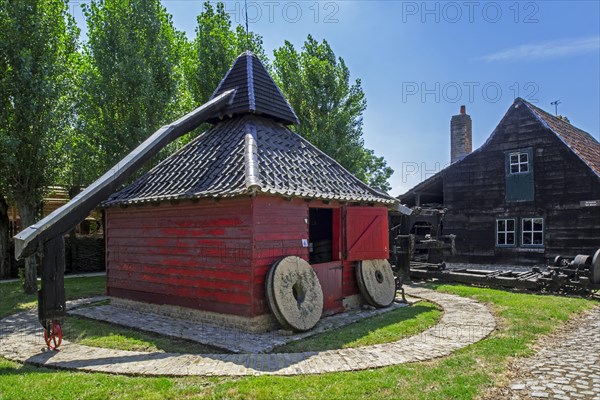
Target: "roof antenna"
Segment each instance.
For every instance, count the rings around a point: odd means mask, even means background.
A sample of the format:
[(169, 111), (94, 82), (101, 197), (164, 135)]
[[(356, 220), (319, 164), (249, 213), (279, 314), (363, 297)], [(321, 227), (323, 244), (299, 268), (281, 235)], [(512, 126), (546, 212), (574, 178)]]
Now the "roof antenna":
[(550, 104), (555, 106), (555, 116), (558, 116), (558, 105), (562, 103), (561, 102), (560, 100), (557, 100), (550, 103)]
[(245, 0), (245, 17), (246, 35), (246, 50), (250, 50), (249, 47), (250, 47), (249, 36), (249, 30), (248, 15), (247, 0)]

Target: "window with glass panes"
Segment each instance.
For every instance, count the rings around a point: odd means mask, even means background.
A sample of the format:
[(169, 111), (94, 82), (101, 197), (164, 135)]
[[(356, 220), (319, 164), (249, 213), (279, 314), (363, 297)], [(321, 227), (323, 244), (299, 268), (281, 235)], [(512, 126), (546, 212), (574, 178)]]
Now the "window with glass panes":
[(532, 246), (543, 246), (543, 218), (522, 218), (522, 238), (521, 243), (525, 246), (531, 245)]
[(515, 219), (497, 219), (497, 240), (496, 244), (499, 246), (510, 246), (515, 245)]
[(524, 173), (529, 172), (529, 168), (528, 153), (522, 152), (515, 153), (510, 153), (510, 174)]

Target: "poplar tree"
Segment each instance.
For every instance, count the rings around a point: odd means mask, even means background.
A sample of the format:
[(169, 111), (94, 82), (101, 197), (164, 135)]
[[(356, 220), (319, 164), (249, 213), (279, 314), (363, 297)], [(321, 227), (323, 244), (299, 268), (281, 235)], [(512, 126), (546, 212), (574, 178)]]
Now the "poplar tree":
[(327, 41), (318, 42), (310, 34), (299, 53), (289, 41), (274, 52), (274, 77), (302, 123), (294, 128), (300, 134), (347, 169), (369, 185), (385, 190), (391, 190), (387, 181), (393, 172), (382, 157), (377, 157), (372, 150), (364, 148), (363, 131), (363, 113), (367, 106), (366, 98), (361, 86), (360, 78), (351, 83), (350, 72), (343, 59), (336, 56)]
[[(67, 0), (2, 0), (0, 4), (0, 173), (8, 197), (17, 204), (22, 229), (36, 222), (44, 188), (53, 182), (57, 163), (56, 154), (51, 150), (66, 130), (65, 105), (64, 98), (69, 90), (69, 67), (77, 45), (78, 31), (68, 9)], [(36, 256), (25, 259), (25, 276), (24, 289), (26, 293), (34, 293), (37, 288), (37, 269)], [(6, 246), (5, 240), (0, 240), (0, 247)]]
[(80, 110), (82, 130), (92, 142), (92, 147), (98, 151), (98, 165), (101, 171), (106, 171), (168, 120), (177, 99), (177, 87), (176, 74), (178, 59), (178, 41), (181, 37), (175, 30), (170, 16), (158, 0), (92, 0), (90, 4), (84, 4), (84, 13), (87, 19), (88, 39), (85, 51), (89, 61), (82, 76), (84, 91)]

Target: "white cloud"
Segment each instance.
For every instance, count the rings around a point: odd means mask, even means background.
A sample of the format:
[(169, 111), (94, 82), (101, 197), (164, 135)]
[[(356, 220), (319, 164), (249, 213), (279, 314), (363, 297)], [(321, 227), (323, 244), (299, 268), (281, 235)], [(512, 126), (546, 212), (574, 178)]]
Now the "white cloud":
[(507, 49), (478, 58), (479, 60), (483, 60), (488, 62), (512, 60), (515, 59), (524, 60), (558, 58), (600, 51), (600, 37), (592, 37), (575, 39), (550, 41), (534, 44), (526, 44)]

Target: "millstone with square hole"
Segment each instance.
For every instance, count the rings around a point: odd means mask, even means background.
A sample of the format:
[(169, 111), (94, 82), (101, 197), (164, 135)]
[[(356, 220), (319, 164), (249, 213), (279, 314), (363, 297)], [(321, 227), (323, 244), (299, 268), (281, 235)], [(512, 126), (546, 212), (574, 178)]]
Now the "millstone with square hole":
[(296, 256), (288, 256), (274, 264), (267, 276), (266, 285), (266, 291), (269, 304), (276, 318), (284, 327), (302, 331), (310, 330), (318, 322), (321, 317), (323, 306), (323, 294), (321, 286), (316, 274), (308, 262)]
[(396, 289), (395, 280), (391, 266), (388, 261), (383, 260), (366, 260), (359, 262), (356, 271), (357, 282), (361, 293), (369, 304), (376, 307), (387, 307), (392, 303), (395, 297)]

